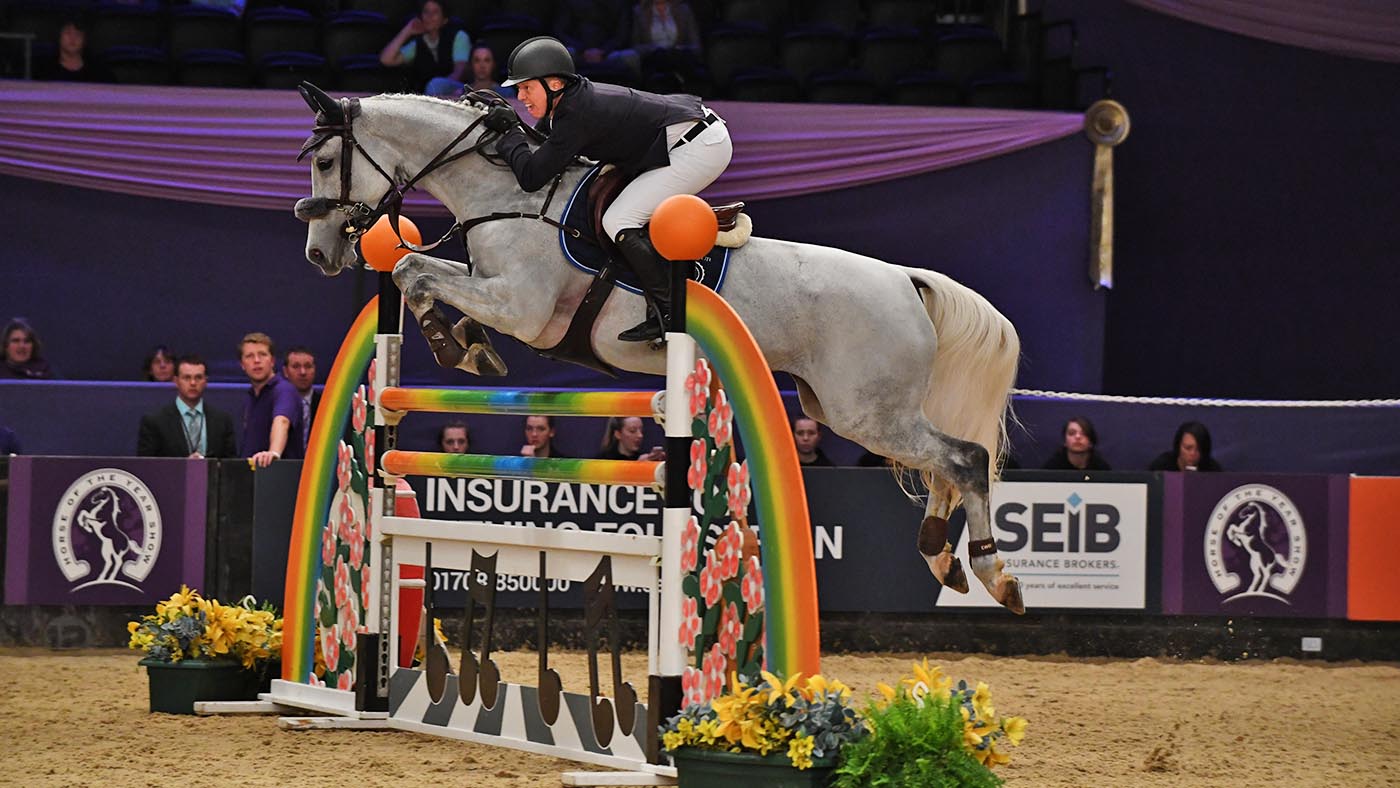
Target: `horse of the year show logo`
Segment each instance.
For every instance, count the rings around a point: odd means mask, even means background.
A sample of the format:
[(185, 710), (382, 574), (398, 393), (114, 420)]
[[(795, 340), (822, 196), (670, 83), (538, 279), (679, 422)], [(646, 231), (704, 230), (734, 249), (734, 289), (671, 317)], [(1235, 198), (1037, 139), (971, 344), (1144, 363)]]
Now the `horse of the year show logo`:
[(86, 473), (71, 484), (59, 500), (52, 526), (53, 555), (66, 579), (75, 585), (71, 591), (102, 585), (113, 585), (140, 591), (139, 585), (153, 570), (160, 551), (162, 532), (160, 511), (154, 495), (141, 479), (126, 471), (113, 468), (103, 468)]
[(1261, 484), (1249, 484), (1234, 489), (1220, 499), (1209, 517), (1204, 537), (1204, 556), (1208, 573), (1218, 592), (1229, 595), (1222, 601), (1262, 597), (1290, 604), (1288, 596), (1298, 584), (1306, 564), (1307, 538), (1304, 523), (1294, 503), (1277, 488)]

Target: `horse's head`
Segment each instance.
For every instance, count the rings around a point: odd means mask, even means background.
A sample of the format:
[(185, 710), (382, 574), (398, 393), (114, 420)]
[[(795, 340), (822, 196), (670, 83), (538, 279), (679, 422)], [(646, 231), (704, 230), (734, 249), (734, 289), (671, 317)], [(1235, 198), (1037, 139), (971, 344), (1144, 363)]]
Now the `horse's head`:
[(352, 98), (336, 100), (312, 84), (303, 82), (299, 91), (317, 116), (312, 136), (303, 144), (299, 158), (311, 158), (312, 196), (298, 201), (294, 210), (296, 217), (308, 223), (306, 258), (328, 275), (336, 275), (357, 260), (355, 245), (358, 239), (387, 208), (386, 201), (399, 195), (394, 183), (380, 164), (373, 160), (354, 134), (354, 123), (361, 113), (359, 100)]

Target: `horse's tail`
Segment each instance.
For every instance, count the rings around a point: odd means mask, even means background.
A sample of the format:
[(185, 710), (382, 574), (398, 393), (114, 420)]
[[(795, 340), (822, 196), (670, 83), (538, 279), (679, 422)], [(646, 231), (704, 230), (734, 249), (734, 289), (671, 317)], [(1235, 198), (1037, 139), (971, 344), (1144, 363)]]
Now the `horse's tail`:
[(905, 268), (920, 293), (938, 339), (930, 385), (923, 401), (924, 413), (938, 430), (957, 438), (976, 442), (988, 450), (990, 461), (989, 478), (995, 481), (1009, 446), (1007, 419), (1014, 419), (1010, 399), (1020, 356), (1020, 341), (1013, 325), (980, 294), (940, 273), (924, 269)]

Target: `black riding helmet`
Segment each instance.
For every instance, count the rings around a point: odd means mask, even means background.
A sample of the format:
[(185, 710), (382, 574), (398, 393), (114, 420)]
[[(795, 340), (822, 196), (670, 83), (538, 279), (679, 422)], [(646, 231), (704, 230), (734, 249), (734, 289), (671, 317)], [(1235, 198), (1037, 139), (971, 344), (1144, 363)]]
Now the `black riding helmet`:
[(561, 91), (552, 90), (544, 81), (544, 77), (555, 76), (571, 82), (577, 79), (573, 58), (566, 47), (558, 40), (549, 36), (537, 36), (524, 41), (513, 50), (507, 61), (507, 79), (502, 83), (502, 87), (510, 87), (531, 79), (540, 79), (547, 96), (547, 112), (552, 110), (556, 97)]

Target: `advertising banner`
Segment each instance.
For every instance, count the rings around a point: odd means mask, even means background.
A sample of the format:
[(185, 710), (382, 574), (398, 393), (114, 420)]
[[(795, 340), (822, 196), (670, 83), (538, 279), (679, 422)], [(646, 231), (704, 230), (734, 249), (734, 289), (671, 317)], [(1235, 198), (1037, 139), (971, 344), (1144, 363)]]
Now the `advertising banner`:
[(1165, 613), (1214, 616), (1343, 617), (1346, 611), (1346, 544), (1348, 485), (1346, 476), (1221, 473), (1164, 473), (1164, 552), (1163, 607)]
[[(1090, 482), (1080, 473), (1074, 481), (1000, 481), (992, 490), (992, 529), (1000, 558), (1005, 562), (1005, 571), (1019, 577), (1026, 609), (1096, 609), (1143, 610), (1149, 607), (1149, 522), (1156, 509), (1148, 506), (1152, 483), (1145, 474), (1096, 474)], [(938, 598), (939, 607), (989, 607), (998, 605), (983, 589), (974, 588), (967, 595), (945, 592)], [(979, 586), (967, 557), (968, 532), (964, 527), (957, 538), (955, 552), (962, 560), (971, 585)]]
[(4, 604), (10, 605), (147, 605), (171, 595), (183, 582), (195, 588), (203, 584), (208, 471), (206, 462), (179, 459), (13, 457), (11, 461)]

